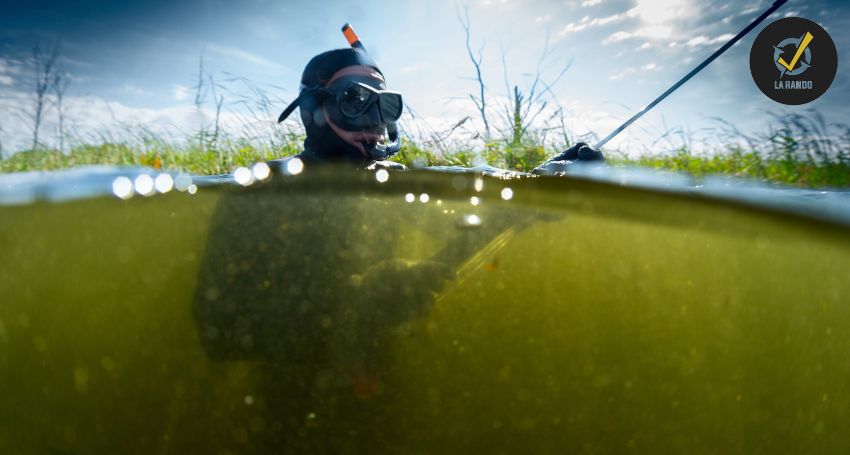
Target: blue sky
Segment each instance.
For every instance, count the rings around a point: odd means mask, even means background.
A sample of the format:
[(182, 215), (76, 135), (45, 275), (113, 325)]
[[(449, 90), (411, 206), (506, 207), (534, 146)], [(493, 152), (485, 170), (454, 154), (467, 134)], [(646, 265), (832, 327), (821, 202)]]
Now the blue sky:
[[(7, 152), (26, 145), (29, 86), (27, 60), (33, 45), (58, 40), (71, 83), (68, 93), (73, 128), (106, 131), (118, 124), (175, 124), (184, 132), (205, 118), (192, 115), (193, 86), (202, 53), (207, 71), (221, 82), (240, 77), (267, 91), (279, 112), (296, 93), (302, 67), (315, 53), (346, 45), (338, 27), (346, 21), (353, 24), (386, 75), (390, 88), (401, 91), (422, 120), (439, 129), (475, 112), (467, 96), (476, 89), (454, 1), (294, 1), (248, 0), (236, 2), (215, 0), (37, 1), (3, 0), (0, 7), (0, 142)], [(551, 51), (542, 68), (543, 79), (552, 79), (569, 62), (571, 67), (551, 92), (568, 111), (566, 122), (579, 135), (593, 130), (601, 137), (655, 97), (768, 7), (770, 0), (560, 0), (471, 0), (469, 8), (473, 48), (482, 50), (484, 76), (492, 102), (497, 105), (506, 95), (501, 53), (504, 48), (510, 82), (526, 88), (548, 36)], [(819, 100), (801, 107), (781, 107), (757, 91), (748, 69), (749, 48), (760, 27), (611, 145), (625, 147), (645, 146), (667, 128), (680, 128), (695, 132), (717, 125), (709, 119), (720, 116), (746, 130), (766, 129), (772, 113), (816, 108), (831, 122), (850, 122), (850, 74), (844, 70), (850, 48), (850, 3), (835, 0), (789, 1), (773, 19), (794, 14), (817, 21), (830, 31), (839, 51), (839, 73), (828, 93)], [(225, 110), (239, 112), (238, 100), (250, 96), (244, 91), (226, 95)], [(239, 115), (227, 120), (238, 129)], [(266, 127), (275, 127), (269, 116)]]

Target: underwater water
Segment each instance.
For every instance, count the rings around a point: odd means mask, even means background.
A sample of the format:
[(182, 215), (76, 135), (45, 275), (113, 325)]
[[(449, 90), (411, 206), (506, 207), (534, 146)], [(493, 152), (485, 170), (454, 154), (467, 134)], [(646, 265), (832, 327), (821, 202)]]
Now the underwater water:
[[(247, 185), (199, 183), (196, 194), (177, 191), (123, 200), (111, 194), (50, 202), (50, 195), (81, 188), (70, 174), (52, 174), (52, 191), (34, 190), (35, 200), (4, 194), (0, 226), (0, 453), (30, 454), (275, 453), (660, 453), (847, 453), (850, 449), (850, 297), (850, 227), (839, 217), (781, 210), (783, 199), (732, 186), (696, 194), (661, 179), (657, 187), (582, 177), (522, 178), (473, 172), (363, 172), (316, 170)], [(719, 195), (737, 192), (757, 196), (723, 200)], [(105, 173), (93, 180), (108, 185), (116, 175)]]

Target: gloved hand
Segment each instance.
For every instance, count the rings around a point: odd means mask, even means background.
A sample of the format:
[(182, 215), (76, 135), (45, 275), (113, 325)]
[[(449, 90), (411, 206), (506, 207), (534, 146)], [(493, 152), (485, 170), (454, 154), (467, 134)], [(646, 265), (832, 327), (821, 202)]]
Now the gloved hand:
[(604, 157), (600, 151), (593, 149), (586, 143), (581, 142), (574, 145), (560, 154), (549, 160), (550, 161), (562, 161), (566, 160), (575, 161), (604, 161)]
[(604, 162), (604, 157), (601, 152), (592, 148), (585, 143), (580, 142), (552, 158), (543, 163), (532, 171), (533, 174), (551, 175), (564, 172), (566, 168), (575, 163), (599, 163)]

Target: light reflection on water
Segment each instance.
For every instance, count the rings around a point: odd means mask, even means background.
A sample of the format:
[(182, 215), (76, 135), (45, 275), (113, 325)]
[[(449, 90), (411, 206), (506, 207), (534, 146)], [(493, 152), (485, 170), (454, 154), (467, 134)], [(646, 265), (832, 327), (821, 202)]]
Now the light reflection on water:
[(154, 192), (154, 183), (153, 179), (150, 175), (146, 174), (140, 174), (134, 181), (134, 187), (136, 192), (141, 195), (146, 196), (151, 196)]
[(0, 405), (0, 453), (313, 453), (364, 452), (487, 453), (620, 452), (630, 448), (647, 452), (847, 452), (850, 442), (843, 430), (850, 345), (844, 270), (850, 256), (846, 227), (682, 194), (667, 194), (578, 179), (501, 179), (478, 174), (392, 173), (382, 182), (377, 173), (312, 174), (305, 170), (245, 187), (174, 177), (175, 188), (206, 187), (193, 198), (178, 192), (124, 201), (110, 196), (137, 192), (139, 173), (112, 174), (101, 180), (108, 198), (0, 207), (0, 385), (7, 393)]
[(166, 173), (162, 173), (157, 176), (154, 182), (154, 186), (159, 193), (165, 193), (170, 192), (174, 185), (174, 180), (171, 175)]

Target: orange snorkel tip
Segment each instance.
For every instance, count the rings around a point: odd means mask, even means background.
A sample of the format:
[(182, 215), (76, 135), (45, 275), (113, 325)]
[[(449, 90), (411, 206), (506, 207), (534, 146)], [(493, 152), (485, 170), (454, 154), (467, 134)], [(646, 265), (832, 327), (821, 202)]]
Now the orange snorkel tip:
[(342, 28), (342, 32), (351, 47), (360, 49), (365, 51), (365, 48), (354, 30), (349, 23), (345, 23)]

